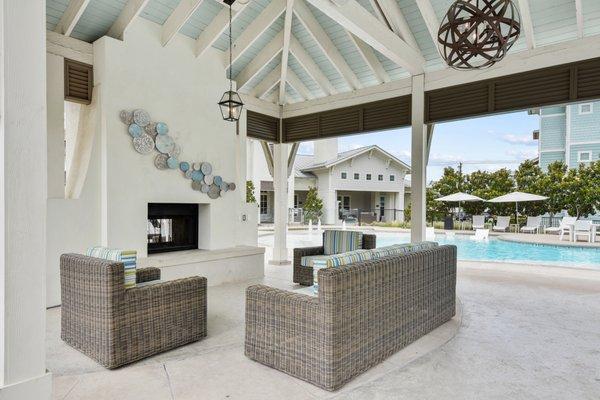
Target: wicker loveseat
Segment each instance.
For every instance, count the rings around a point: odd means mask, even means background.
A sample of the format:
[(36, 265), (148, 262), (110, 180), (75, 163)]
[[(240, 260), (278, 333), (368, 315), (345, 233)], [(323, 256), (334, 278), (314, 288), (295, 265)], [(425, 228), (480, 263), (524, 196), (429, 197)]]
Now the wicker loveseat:
[(456, 246), (440, 246), (435, 248), (359, 262), (342, 267), (321, 269), (318, 273), (320, 285), (318, 297), (285, 291), (262, 285), (248, 287), (246, 295), (246, 317), (245, 354), (252, 359), (328, 390), (336, 390), (352, 379), (455, 316)]
[[(302, 265), (302, 258), (306, 256), (311, 256), (324, 255), (324, 246), (298, 248), (293, 249), (293, 282), (301, 285), (308, 286), (313, 285), (313, 268), (311, 267)], [(368, 234), (362, 234), (362, 242), (361, 249), (372, 249), (376, 248), (376, 235)], [(327, 231), (323, 232), (323, 241), (324, 243)]]
[[(62, 306), (61, 313), (61, 337), (65, 342), (108, 368), (115, 368), (200, 339), (206, 336), (207, 321), (206, 298), (206, 278), (194, 277), (125, 289), (124, 284), (124, 263), (74, 254), (61, 255), (60, 265)], [(145, 268), (136, 270), (136, 282), (140, 283), (160, 279), (160, 270), (156, 268)]]

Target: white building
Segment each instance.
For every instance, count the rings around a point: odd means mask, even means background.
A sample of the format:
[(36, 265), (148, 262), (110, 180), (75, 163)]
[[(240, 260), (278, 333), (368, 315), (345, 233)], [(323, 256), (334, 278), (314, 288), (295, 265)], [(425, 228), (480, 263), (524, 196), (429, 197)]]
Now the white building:
[[(338, 142), (336, 138), (316, 141), (314, 155), (298, 155), (289, 158), (293, 161), (293, 166), (290, 170), (288, 181), (288, 209), (302, 209), (309, 189), (315, 186), (318, 190), (318, 196), (323, 200), (324, 208), (323, 223), (334, 224), (341, 218), (353, 218), (363, 221), (403, 221), (407, 181), (405, 176), (410, 173), (410, 166), (378, 146), (374, 145), (338, 153)], [(259, 141), (251, 140), (248, 145), (248, 179), (253, 181), (255, 188), (255, 195), (259, 204), (260, 222), (273, 222), (274, 199), (273, 180), (263, 147)]]

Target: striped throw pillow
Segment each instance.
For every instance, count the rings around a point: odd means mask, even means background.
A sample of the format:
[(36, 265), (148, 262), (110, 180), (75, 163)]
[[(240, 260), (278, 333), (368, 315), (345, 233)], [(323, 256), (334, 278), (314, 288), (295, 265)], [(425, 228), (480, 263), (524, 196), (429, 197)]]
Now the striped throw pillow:
[(354, 251), (360, 249), (362, 245), (362, 232), (352, 231), (341, 231), (331, 230), (325, 232), (323, 244), (325, 255), (331, 255)]
[(89, 247), (86, 253), (87, 256), (99, 258), (107, 260), (122, 262), (124, 265), (124, 286), (126, 289), (136, 287), (136, 276), (137, 254), (136, 250), (129, 250), (111, 249), (99, 246)]
[(374, 254), (369, 250), (361, 250), (363, 249), (332, 256), (326, 258), (313, 260), (312, 264), (313, 270), (313, 289), (315, 294), (318, 293), (318, 271), (323, 268), (327, 268), (338, 267), (372, 259)]

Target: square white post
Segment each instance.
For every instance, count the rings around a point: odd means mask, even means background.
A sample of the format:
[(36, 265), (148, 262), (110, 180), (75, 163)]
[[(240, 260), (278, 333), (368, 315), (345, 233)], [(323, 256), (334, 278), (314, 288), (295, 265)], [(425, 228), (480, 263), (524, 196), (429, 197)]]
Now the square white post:
[[(46, 371), (45, 364), (46, 287), (45, 282), (46, 260), (47, 143), (46, 106), (46, 48), (45, 1), (26, 1), (0, 0), (0, 226), (0, 357), (0, 399), (51, 399), (51, 375)], [(60, 234), (61, 226), (56, 226), (56, 233)]]
[(281, 265), (289, 263), (287, 251), (287, 229), (288, 207), (288, 169), (287, 165), (289, 144), (273, 144), (274, 162), (274, 233), (274, 238), (273, 259), (269, 262), (275, 265)]
[(426, 162), (427, 140), (426, 129), (424, 123), (424, 107), (425, 103), (424, 88), (424, 75), (417, 75), (412, 77), (412, 103), (411, 122), (412, 126), (411, 149), (411, 242), (425, 241), (426, 211)]

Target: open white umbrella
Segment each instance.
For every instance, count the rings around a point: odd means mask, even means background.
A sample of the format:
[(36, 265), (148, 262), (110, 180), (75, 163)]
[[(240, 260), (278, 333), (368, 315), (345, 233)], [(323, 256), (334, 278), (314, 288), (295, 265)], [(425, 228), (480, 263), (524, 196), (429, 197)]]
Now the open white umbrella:
[[(461, 202), (470, 202), (485, 201), (482, 198), (469, 194), (461, 192), (458, 192), (453, 194), (445, 196), (435, 199), (435, 201), (448, 202), (458, 202), (459, 213), (460, 211), (460, 206)], [(462, 223), (461, 226), (462, 229)]]
[(515, 203), (516, 219), (515, 219), (518, 223), (518, 203), (523, 202), (542, 201), (547, 199), (547, 197), (534, 194), (526, 193), (517, 191), (488, 200), (488, 202), (495, 203)]

